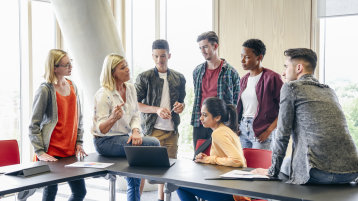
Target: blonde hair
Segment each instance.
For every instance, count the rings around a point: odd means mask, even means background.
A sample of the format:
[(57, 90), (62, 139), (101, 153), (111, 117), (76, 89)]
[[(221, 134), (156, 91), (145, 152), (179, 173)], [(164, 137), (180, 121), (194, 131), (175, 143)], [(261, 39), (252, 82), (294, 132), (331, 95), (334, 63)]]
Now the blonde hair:
[(59, 49), (51, 49), (48, 54), (45, 64), (45, 72), (44, 77), (47, 83), (57, 83), (57, 78), (55, 75), (54, 71), (55, 65), (59, 65), (59, 63), (63, 57), (67, 56), (67, 52), (64, 51)]
[(101, 86), (106, 88), (112, 91), (113, 90), (115, 89), (115, 80), (113, 76), (113, 74), (115, 67), (123, 61), (126, 59), (122, 56), (117, 54), (112, 53), (112, 54), (107, 55), (104, 61), (101, 74), (100, 79)]

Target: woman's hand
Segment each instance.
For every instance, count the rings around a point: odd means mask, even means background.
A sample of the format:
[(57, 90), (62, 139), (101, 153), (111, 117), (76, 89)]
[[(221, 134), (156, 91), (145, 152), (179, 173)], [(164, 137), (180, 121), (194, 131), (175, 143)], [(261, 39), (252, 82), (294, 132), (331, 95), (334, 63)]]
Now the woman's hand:
[(196, 155), (195, 158), (195, 162), (199, 162), (204, 163), (205, 159), (207, 156), (205, 153), (200, 153)]
[(80, 159), (86, 156), (88, 156), (88, 153), (87, 155), (82, 146), (83, 145), (76, 145), (76, 156), (80, 158)]
[(41, 161), (48, 161), (53, 162), (59, 160), (54, 157), (46, 153), (44, 153), (41, 155), (36, 157)]
[(122, 104), (115, 106), (111, 114), (110, 118), (114, 120), (115, 121), (116, 121), (122, 118), (123, 114), (122, 106), (126, 103), (122, 103)]
[(138, 128), (134, 128), (132, 131), (132, 135), (129, 138), (127, 142), (128, 145), (132, 140), (132, 145), (135, 146), (140, 146), (142, 143), (142, 137), (140, 133)]
[(268, 174), (268, 169), (258, 168), (253, 170), (252, 169), (251, 173), (256, 174), (267, 176)]

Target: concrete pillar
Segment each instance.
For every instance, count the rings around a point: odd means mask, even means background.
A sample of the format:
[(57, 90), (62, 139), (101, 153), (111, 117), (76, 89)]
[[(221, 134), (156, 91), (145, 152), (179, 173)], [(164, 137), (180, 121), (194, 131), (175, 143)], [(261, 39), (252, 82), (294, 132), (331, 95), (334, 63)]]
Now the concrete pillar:
[[(66, 47), (70, 55), (74, 60), (74, 81), (79, 84), (80, 89), (82, 89), (82, 95), (85, 119), (87, 125), (89, 125), (93, 115), (93, 107), (94, 95), (101, 85), (99, 81), (102, 66), (105, 56), (110, 53), (117, 53), (124, 56), (122, 45), (112, 12), (108, 0), (51, 0), (53, 8), (64, 38)], [(89, 128), (85, 128), (87, 133)]]

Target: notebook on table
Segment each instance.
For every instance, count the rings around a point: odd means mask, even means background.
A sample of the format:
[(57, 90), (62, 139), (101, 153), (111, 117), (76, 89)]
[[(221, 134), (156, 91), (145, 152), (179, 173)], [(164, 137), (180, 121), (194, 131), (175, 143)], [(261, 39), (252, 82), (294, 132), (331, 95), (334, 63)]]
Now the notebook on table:
[(173, 165), (176, 161), (175, 159), (172, 159), (168, 157), (167, 148), (163, 146), (125, 146), (124, 148), (126, 155), (127, 160), (130, 166), (138, 166), (159, 167), (169, 167)]

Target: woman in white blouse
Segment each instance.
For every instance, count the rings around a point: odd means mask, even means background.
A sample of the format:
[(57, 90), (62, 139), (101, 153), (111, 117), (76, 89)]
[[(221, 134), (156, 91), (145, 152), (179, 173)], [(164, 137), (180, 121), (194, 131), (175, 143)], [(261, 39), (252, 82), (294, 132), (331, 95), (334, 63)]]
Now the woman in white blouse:
[[(126, 61), (122, 56), (115, 54), (111, 54), (106, 57), (104, 61), (100, 79), (101, 87), (96, 93), (95, 98), (95, 107), (92, 133), (94, 136), (94, 144), (96, 149), (99, 154), (107, 156), (125, 156), (124, 146), (159, 146), (160, 144), (156, 138), (150, 137), (143, 137), (140, 131), (140, 114), (138, 108), (137, 96), (135, 88), (133, 84), (126, 82), (130, 80), (130, 72)], [(127, 200), (129, 201), (140, 200), (140, 194), (139, 189), (140, 183), (140, 179), (134, 178), (127, 178), (128, 187), (127, 190)]]

